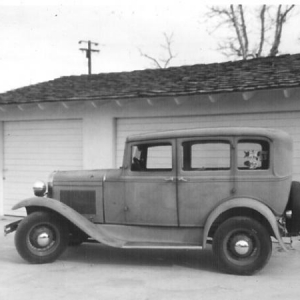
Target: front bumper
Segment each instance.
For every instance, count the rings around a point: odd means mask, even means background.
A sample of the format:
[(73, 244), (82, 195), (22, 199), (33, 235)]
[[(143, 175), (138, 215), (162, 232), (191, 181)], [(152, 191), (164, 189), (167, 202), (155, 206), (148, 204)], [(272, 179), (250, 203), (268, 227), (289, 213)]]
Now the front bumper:
[(22, 220), (21, 218), (20, 220), (18, 220), (9, 224), (5, 225), (4, 228), (4, 234), (5, 236), (10, 233), (14, 232), (17, 228), (19, 224)]

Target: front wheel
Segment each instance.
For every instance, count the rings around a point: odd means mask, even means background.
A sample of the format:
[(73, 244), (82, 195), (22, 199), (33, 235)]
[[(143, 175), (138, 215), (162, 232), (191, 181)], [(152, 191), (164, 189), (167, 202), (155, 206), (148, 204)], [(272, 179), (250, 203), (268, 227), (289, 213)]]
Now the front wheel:
[(213, 251), (221, 268), (230, 273), (241, 275), (250, 275), (263, 268), (270, 258), (272, 250), (272, 244), (270, 236), (265, 227), (255, 220), (247, 217), (234, 217), (227, 220), (218, 227), (213, 240)]
[(25, 218), (20, 224), (15, 235), (15, 245), (17, 250), (21, 257), (31, 263), (37, 263), (39, 264), (52, 262), (58, 258), (63, 253), (67, 247), (69, 234), (68, 229), (64, 221), (52, 214), (45, 212), (34, 212)]

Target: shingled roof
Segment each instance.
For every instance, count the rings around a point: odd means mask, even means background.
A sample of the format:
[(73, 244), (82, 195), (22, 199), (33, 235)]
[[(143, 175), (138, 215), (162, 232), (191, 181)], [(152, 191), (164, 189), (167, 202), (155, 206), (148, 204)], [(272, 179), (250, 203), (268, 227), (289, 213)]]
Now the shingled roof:
[(129, 72), (111, 73), (103, 73), (95, 75), (68, 76), (45, 82), (13, 90), (0, 94), (0, 104), (15, 104), (49, 102), (63, 101), (124, 99), (133, 98), (175, 96), (219, 93), (228, 92), (241, 92), (265, 89), (300, 87), (300, 54), (294, 55), (284, 55), (276, 57), (269, 57), (220, 63), (206, 64), (199, 64), (190, 66), (172, 67), (165, 69), (148, 69)]

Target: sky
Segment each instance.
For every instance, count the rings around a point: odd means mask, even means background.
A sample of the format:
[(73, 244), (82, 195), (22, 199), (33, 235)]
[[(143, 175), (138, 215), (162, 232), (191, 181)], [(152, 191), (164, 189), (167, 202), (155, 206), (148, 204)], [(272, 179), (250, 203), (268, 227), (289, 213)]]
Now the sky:
[[(92, 74), (138, 70), (154, 67), (152, 62), (141, 55), (141, 51), (156, 58), (164, 57), (166, 53), (161, 46), (164, 42), (164, 32), (168, 35), (173, 34), (172, 43), (172, 50), (176, 56), (171, 62), (171, 66), (176, 66), (220, 62), (229, 60), (217, 50), (219, 39), (227, 34), (225, 30), (220, 30), (214, 34), (210, 33), (213, 27), (210, 20), (205, 17), (208, 7), (213, 4), (226, 4), (225, 0), (221, 2), (193, 0), (99, 0), (95, 1), (89, 0), (35, 0), (0, 0), (0, 93), (21, 87), (65, 76), (87, 74), (88, 70), (86, 54), (78, 49), (87, 47), (85, 43), (79, 44), (80, 40), (96, 42), (99, 46), (92, 46), (100, 53), (92, 53)], [(300, 14), (297, 14), (284, 30), (281, 51), (285, 53), (300, 53)], [(229, 1), (239, 3), (248, 4), (241, 1)], [(250, 2), (255, 5), (255, 0)], [(276, 4), (275, 0), (270, 4)]]

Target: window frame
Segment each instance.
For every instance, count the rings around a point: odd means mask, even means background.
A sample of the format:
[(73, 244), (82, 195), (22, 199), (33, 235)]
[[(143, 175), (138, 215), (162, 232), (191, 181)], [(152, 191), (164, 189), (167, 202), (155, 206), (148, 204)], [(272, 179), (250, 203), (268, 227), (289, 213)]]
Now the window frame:
[[(187, 176), (192, 175), (197, 175), (197, 176), (201, 175), (208, 176), (218, 175), (222, 175), (231, 176), (234, 164), (233, 142), (233, 137), (190, 137), (186, 138), (179, 139), (177, 144), (178, 146), (178, 172), (182, 174)], [(210, 169), (202, 170), (198, 169), (184, 170), (184, 149), (183, 144), (189, 142), (192, 144), (203, 143), (223, 143), (229, 145), (229, 168), (212, 170)]]
[[(175, 140), (173, 139), (165, 139), (163, 140), (151, 140), (139, 141), (131, 142), (128, 146), (129, 151), (128, 155), (128, 159), (129, 163), (128, 166), (128, 170), (131, 175), (138, 175), (142, 174), (146, 175), (153, 174), (165, 174), (163, 173), (171, 174), (172, 172), (173, 176), (176, 172), (176, 149)], [(133, 164), (132, 160), (133, 156), (133, 150), (134, 146), (139, 146), (139, 145), (160, 146), (171, 146), (171, 155), (172, 155), (171, 159), (172, 165), (171, 169), (167, 168), (157, 169), (132, 170), (132, 166)]]
[[(243, 136), (236, 138), (235, 145), (236, 151), (236, 155), (235, 159), (236, 163), (235, 170), (237, 174), (241, 174), (250, 173), (250, 174), (255, 173), (271, 173), (273, 168), (273, 152), (272, 141), (269, 139), (265, 137), (255, 136)], [(246, 141), (259, 144), (259, 142), (269, 143), (268, 144), (269, 149), (268, 160), (268, 168), (264, 169), (259, 168), (255, 169), (245, 168), (246, 169), (239, 168), (238, 159), (239, 159), (238, 155), (239, 151), (239, 145), (241, 141)]]

